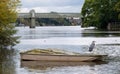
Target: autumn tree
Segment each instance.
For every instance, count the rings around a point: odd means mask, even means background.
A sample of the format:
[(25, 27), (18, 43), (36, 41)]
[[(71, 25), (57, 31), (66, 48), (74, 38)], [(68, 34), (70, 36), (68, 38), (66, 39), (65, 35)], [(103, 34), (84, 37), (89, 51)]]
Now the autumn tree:
[(0, 47), (1, 47), (13, 46), (18, 43), (17, 39), (19, 38), (14, 36), (14, 35), (16, 32), (16, 31), (13, 24), (16, 20), (17, 16), (17, 11), (16, 11), (19, 5), (20, 1), (18, 0), (0, 0)]

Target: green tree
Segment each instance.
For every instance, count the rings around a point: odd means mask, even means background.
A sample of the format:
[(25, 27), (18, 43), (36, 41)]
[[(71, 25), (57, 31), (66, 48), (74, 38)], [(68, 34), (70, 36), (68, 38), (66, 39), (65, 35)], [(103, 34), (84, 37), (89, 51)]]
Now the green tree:
[(18, 0), (0, 0), (0, 47), (6, 47), (12, 45), (13, 46), (17, 43), (18, 43), (17, 39), (19, 38), (14, 36), (14, 35), (16, 32), (16, 31), (13, 24), (16, 20), (17, 16), (17, 11), (16, 10), (19, 5), (20, 1)]
[(118, 13), (118, 19), (120, 19), (120, 1), (118, 2), (117, 2), (114, 8), (116, 12), (117, 10)]
[[(82, 27), (90, 26), (94, 26), (99, 29), (107, 29), (107, 27), (108, 23), (109, 23), (113, 22), (118, 21), (118, 13), (115, 9), (114, 7), (115, 7), (119, 0), (85, 0), (85, 2), (82, 9), (82, 14), (83, 17), (82, 20), (83, 18), (82, 23), (83, 24)], [(116, 7), (119, 8), (119, 7), (120, 6)]]

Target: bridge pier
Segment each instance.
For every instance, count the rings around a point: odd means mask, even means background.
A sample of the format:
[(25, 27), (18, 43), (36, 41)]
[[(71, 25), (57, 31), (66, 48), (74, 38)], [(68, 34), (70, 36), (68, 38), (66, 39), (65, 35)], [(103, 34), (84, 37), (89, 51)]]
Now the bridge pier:
[(35, 28), (35, 18), (31, 18), (31, 23), (29, 27), (31, 28)]
[(31, 23), (29, 27), (31, 28), (35, 28), (36, 23), (35, 20), (35, 12), (36, 11), (32, 10), (30, 12), (31, 19)]

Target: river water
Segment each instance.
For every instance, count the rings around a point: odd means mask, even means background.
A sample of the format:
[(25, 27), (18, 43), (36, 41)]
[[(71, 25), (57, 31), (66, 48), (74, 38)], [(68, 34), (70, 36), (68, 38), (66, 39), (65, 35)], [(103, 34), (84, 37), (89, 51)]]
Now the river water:
[[(0, 57), (0, 64), (1, 62), (0, 69), (0, 74), (120, 74), (120, 32), (118, 31), (98, 31), (93, 29), (92, 27), (88, 28), (82, 28), (79, 26), (50, 26), (46, 27), (37, 27), (34, 29), (29, 29), (29, 27), (17, 27), (15, 28), (19, 31), (18, 32), (16, 35), (22, 37), (18, 40), (20, 40), (20, 43), (13, 48), (15, 49), (4, 49), (1, 51), (0, 52), (1, 56)], [(108, 54), (107, 63), (100, 64), (96, 63), (91, 65), (91, 64), (78, 65), (72, 66), (69, 65), (65, 66), (46, 67), (40, 67), (38, 66), (33, 68), (33, 67), (22, 66), (21, 64), (19, 52), (29, 50), (29, 49), (40, 48), (42, 49), (47, 48), (57, 49), (74, 52), (81, 53), (88, 53), (88, 48), (90, 44), (92, 41), (96, 41), (96, 45), (94, 51), (92, 52), (99, 54)]]

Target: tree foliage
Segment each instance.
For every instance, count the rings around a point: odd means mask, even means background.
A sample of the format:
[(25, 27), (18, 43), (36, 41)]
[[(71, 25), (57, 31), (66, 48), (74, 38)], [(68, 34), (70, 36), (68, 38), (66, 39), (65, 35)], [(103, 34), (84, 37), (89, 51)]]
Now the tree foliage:
[(120, 19), (120, 0), (115, 6), (114, 8), (118, 13), (118, 19)]
[(119, 4), (120, 1), (118, 0), (85, 0), (85, 2), (82, 8), (82, 22), (83, 26), (82, 24), (83, 27), (94, 26), (99, 29), (106, 29), (108, 24), (109, 23), (117, 21), (119, 21), (118, 17), (120, 12), (119, 10), (120, 8), (120, 2)]
[(15, 45), (17, 42), (18, 44), (17, 37), (16, 37), (13, 35), (17, 32), (16, 31), (13, 24), (16, 20), (17, 16), (17, 11), (16, 10), (19, 5), (20, 1), (18, 0), (0, 0), (0, 47), (3, 47), (11, 45)]

